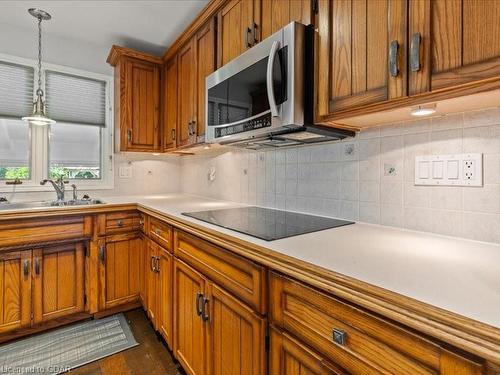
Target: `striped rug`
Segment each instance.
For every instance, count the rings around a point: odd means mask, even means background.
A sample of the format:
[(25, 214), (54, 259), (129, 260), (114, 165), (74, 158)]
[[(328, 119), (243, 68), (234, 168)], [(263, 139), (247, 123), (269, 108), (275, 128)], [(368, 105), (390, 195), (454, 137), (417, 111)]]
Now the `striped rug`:
[(20, 340), (0, 346), (0, 374), (22, 374), (31, 373), (58, 374), (138, 345), (123, 314), (117, 314), (103, 319), (86, 321)]

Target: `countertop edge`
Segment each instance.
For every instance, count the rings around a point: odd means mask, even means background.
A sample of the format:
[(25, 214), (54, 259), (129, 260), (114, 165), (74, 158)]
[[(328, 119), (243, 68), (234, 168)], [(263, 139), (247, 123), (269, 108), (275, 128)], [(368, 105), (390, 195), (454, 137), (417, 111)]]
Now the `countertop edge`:
[(54, 208), (0, 212), (0, 222), (9, 220), (35, 218), (40, 216), (85, 215), (125, 210), (137, 209), (147, 214), (168, 222), (177, 228), (197, 236), (260, 264), (328, 293), (341, 298), (435, 338), (443, 341), (500, 365), (500, 329), (487, 324), (417, 300), (412, 298), (298, 259), (236, 237), (210, 229), (204, 226), (161, 211), (140, 203), (126, 202), (128, 203), (107, 203), (103, 205), (93, 206)]

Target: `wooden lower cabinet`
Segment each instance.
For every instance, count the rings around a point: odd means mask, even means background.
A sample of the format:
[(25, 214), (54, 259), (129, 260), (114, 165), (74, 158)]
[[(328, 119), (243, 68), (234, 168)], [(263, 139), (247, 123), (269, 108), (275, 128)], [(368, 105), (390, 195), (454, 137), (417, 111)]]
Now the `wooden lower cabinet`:
[(325, 360), (319, 355), (308, 348), (304, 345), (287, 334), (281, 332), (275, 328), (271, 328), (270, 333), (270, 346), (269, 375), (320, 375), (343, 374), (343, 371), (330, 365), (326, 364)]
[(139, 232), (111, 236), (106, 238), (105, 243), (100, 246), (99, 253), (99, 267), (100, 293), (99, 304), (100, 310), (106, 310), (120, 305), (139, 301), (140, 285), (140, 273), (143, 272), (140, 260), (141, 259), (140, 252), (143, 251), (143, 239)]
[(85, 243), (79, 242), (33, 250), (33, 263), (32, 267), (33, 281), (33, 323), (38, 324), (50, 320), (85, 311), (85, 285), (84, 281), (85, 261)]
[(146, 263), (146, 269), (147, 295), (147, 306), (146, 310), (147, 314), (156, 330), (158, 328), (157, 323), (158, 288), (158, 279), (157, 262), (159, 250), (159, 246), (151, 240), (147, 240)]
[(158, 317), (157, 322), (158, 330), (167, 343), (170, 349), (173, 347), (173, 287), (172, 283), (173, 267), (173, 255), (164, 248), (160, 247), (158, 257), (159, 257), (157, 265), (159, 273), (158, 287), (157, 312)]
[(29, 249), (24, 251), (15, 251), (0, 253), (0, 334), (21, 328), (30, 326), (31, 320), (31, 257), (32, 253)]
[(208, 333), (207, 326), (198, 312), (201, 304), (207, 281), (202, 275), (181, 261), (174, 259), (174, 316), (173, 329), (174, 335), (173, 348), (174, 355), (188, 374), (193, 375), (200, 375), (207, 374), (207, 349), (206, 345)]
[(206, 296), (207, 302), (205, 307), (210, 313), (206, 317), (209, 331), (208, 354), (209, 362), (208, 366), (212, 374), (266, 374), (266, 345), (265, 341), (266, 333), (266, 320), (247, 306), (210, 281)]

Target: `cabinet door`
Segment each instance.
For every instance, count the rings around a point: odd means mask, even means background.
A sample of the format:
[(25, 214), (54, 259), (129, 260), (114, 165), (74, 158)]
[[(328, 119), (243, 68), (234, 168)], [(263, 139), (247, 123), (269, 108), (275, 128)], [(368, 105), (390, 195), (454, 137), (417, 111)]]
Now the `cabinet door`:
[(254, 25), (257, 34), (259, 26), (254, 20), (254, 0), (230, 0), (221, 10), (218, 14), (218, 45), (217, 55), (218, 67), (222, 66), (252, 46), (255, 41), (252, 33)]
[(270, 365), (269, 374), (274, 375), (301, 375), (303, 374), (318, 375), (343, 374), (344, 372), (331, 366), (326, 365), (322, 358), (300, 343), (286, 334), (283, 334), (275, 329), (271, 329), (270, 334)]
[(124, 120), (121, 125), (126, 127), (126, 149), (122, 151), (158, 151), (160, 147), (159, 118), (159, 93), (160, 71), (156, 64), (128, 58), (125, 62), (125, 80), (121, 89), (126, 102), (126, 108), (121, 109), (124, 115)]
[(318, 44), (317, 94), (318, 100), (317, 107), (318, 115), (335, 114), (405, 96), (407, 92), (406, 85), (406, 45), (407, 7), (406, 0), (381, 0), (377, 1), (365, 0), (318, 0), (319, 9), (318, 18)]
[(205, 128), (205, 99), (206, 95), (205, 80), (207, 76), (215, 70), (216, 61), (215, 60), (215, 22), (213, 18), (198, 31), (196, 38), (196, 93), (197, 119), (194, 128), (196, 132), (196, 143), (200, 143), (204, 142)]
[(261, 23), (262, 27), (261, 34), (261, 39), (264, 39), (285, 26), (292, 21), (296, 21), (308, 25), (312, 22), (312, 0), (262, 0), (261, 7)]
[(266, 321), (250, 308), (212, 283), (207, 293), (208, 304), (205, 308), (211, 315), (205, 315), (210, 328), (209, 356), (210, 366), (213, 374), (265, 374), (266, 365), (265, 344)]
[(177, 109), (178, 103), (177, 99), (178, 91), (178, 86), (177, 55), (167, 61), (164, 67), (164, 93), (163, 106), (164, 110), (163, 114), (164, 128), (164, 137), (163, 135), (164, 143), (164, 151), (174, 150), (176, 146), (177, 130)]
[(180, 363), (185, 371), (191, 375), (198, 375), (207, 374), (207, 356), (206, 352), (207, 334), (207, 325), (198, 313), (198, 301), (203, 302), (198, 296), (202, 297), (205, 290), (206, 281), (203, 276), (181, 261), (174, 259), (174, 325), (173, 351), (176, 358)]
[[(428, 91), (434, 91), (476, 81), (500, 76), (500, 2), (490, 0), (442, 0), (438, 1), (422, 0), (410, 0), (410, 25), (409, 29), (410, 51), (410, 94), (417, 94)], [(418, 37), (416, 33), (420, 33), (420, 44)]]
[(84, 302), (85, 288), (84, 284), (85, 252), (84, 248), (85, 243), (75, 243), (39, 249), (33, 251), (33, 284), (34, 291), (33, 295), (34, 319), (34, 323), (39, 323), (64, 316), (73, 314), (84, 311)]
[(147, 299), (148, 289), (148, 276), (150, 271), (150, 267), (148, 248), (148, 241), (147, 237), (141, 237), (141, 247), (139, 251), (139, 298), (141, 302), (143, 308), (147, 313), (148, 297)]
[(139, 234), (133, 233), (134, 234), (115, 235), (106, 239), (106, 244), (102, 246), (99, 251), (100, 293), (100, 309), (106, 309), (111, 308), (119, 305), (138, 301), (140, 288), (140, 252), (142, 248), (142, 239)]
[(0, 333), (4, 333), (16, 329), (29, 326), (31, 322), (31, 251), (14, 251), (12, 252), (4, 252), (0, 253)]
[(196, 46), (194, 37), (181, 49), (178, 55), (178, 79), (180, 83), (178, 86), (178, 134), (177, 145), (180, 147), (192, 144), (196, 142), (195, 131), (195, 123), (196, 119), (195, 106), (196, 80), (196, 57), (195, 48)]
[(159, 273), (159, 282), (157, 303), (158, 305), (158, 329), (170, 348), (172, 348), (173, 339), (172, 341), (173, 310), (172, 306), (173, 300), (172, 278), (173, 268), (173, 257), (167, 250), (160, 247), (159, 250), (159, 259), (158, 263)]
[(159, 251), (159, 247), (156, 243), (151, 240), (148, 240), (147, 262), (149, 262), (149, 271), (147, 274), (147, 314), (152, 323), (155, 328), (157, 328), (157, 312), (158, 283), (158, 279), (157, 260)]

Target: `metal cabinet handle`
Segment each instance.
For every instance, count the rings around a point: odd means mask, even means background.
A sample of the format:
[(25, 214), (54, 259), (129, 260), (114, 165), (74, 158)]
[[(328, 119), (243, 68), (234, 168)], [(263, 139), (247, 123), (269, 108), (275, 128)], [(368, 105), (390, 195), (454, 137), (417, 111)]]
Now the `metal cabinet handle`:
[(119, 219), (117, 222), (118, 227), (123, 227), (124, 225), (124, 224), (123, 220)]
[(106, 262), (105, 261), (105, 246), (103, 245), (101, 245), (99, 249), (99, 257), (102, 263)]
[(390, 44), (389, 53), (389, 72), (392, 77), (397, 77), (399, 72), (397, 58), (398, 60), (398, 51), (399, 45), (397, 40), (393, 40)]
[(156, 271), (155, 264), (155, 257), (153, 256), (151, 256), (150, 263), (150, 269), (153, 273), (154, 272)]
[(246, 44), (247, 47), (251, 47), (252, 45), (252, 41), (251, 43), (250, 37), (252, 32), (250, 27), (247, 27), (244, 34), (245, 34), (244, 37)]
[(192, 124), (190, 120), (188, 123), (188, 135), (191, 136), (192, 136)]
[(28, 277), (29, 276), (30, 260), (25, 260), (23, 264), (23, 273), (25, 277)]
[(130, 128), (127, 132), (127, 135), (128, 143), (131, 143), (132, 141), (132, 131)]
[(207, 312), (208, 302), (209, 304), (209, 299), (204, 297), (203, 300), (202, 314), (201, 316), (202, 320), (206, 322), (207, 321), (209, 320), (209, 316)]
[(158, 236), (162, 235), (161, 234), (161, 230), (157, 228), (156, 230), (155, 228), (155, 234)]
[(40, 258), (36, 257), (38, 258), (35, 258), (35, 273), (36, 275), (40, 275)]
[(176, 138), (176, 131), (177, 130), (173, 129), (172, 128), (171, 135), (172, 140), (175, 140)]
[(254, 45), (258, 43), (257, 32), (257, 27), (258, 27), (256, 23), (254, 22), (251, 29), (252, 29), (251, 34), (252, 32), (253, 41), (252, 45)]
[(160, 259), (159, 257), (155, 257), (155, 272), (160, 273)]
[(203, 303), (204, 297), (202, 293), (200, 292), (199, 291), (196, 295), (196, 299), (195, 301), (196, 307), (196, 311), (198, 316), (201, 316), (203, 311)]
[(347, 340), (347, 334), (345, 331), (338, 329), (334, 328), (333, 331), (332, 335), (333, 339), (334, 342), (340, 345), (345, 345)]
[(420, 32), (415, 32), (417, 33), (414, 33), (411, 39), (410, 48), (410, 69), (412, 72), (416, 72), (420, 70), (421, 67), (420, 62), (420, 54), (421, 36)]

